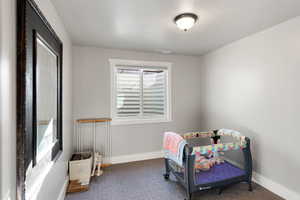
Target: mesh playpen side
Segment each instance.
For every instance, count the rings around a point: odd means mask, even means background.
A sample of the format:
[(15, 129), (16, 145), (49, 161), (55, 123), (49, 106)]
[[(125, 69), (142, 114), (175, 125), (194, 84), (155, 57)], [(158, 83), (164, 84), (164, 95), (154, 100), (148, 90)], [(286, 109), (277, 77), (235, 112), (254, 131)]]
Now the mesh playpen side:
[(172, 160), (165, 158), (165, 164), (166, 172), (164, 175), (165, 179), (168, 179), (171, 172), (185, 189), (187, 193), (188, 200), (190, 200), (194, 192), (206, 190), (216, 188), (220, 188), (219, 192), (220, 194), (224, 187), (233, 184), (243, 182), (247, 182), (249, 191), (252, 191), (252, 159), (250, 147), (250, 139), (245, 136), (245, 145), (241, 149), (243, 153), (244, 165), (243, 169), (226, 160), (222, 164), (213, 166), (211, 169), (205, 172), (196, 172), (195, 167), (195, 154), (193, 153), (195, 148), (189, 144), (185, 145), (184, 156), (184, 167), (182, 168), (175, 164)]

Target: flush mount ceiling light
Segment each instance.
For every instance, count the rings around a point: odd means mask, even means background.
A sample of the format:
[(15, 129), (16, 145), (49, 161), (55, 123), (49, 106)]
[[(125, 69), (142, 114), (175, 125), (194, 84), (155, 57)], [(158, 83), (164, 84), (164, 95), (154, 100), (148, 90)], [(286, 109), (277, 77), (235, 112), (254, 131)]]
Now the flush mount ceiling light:
[(175, 23), (179, 29), (186, 31), (191, 28), (193, 27), (196, 22), (198, 18), (199, 17), (195, 14), (191, 13), (185, 13), (181, 14), (175, 17), (174, 20)]

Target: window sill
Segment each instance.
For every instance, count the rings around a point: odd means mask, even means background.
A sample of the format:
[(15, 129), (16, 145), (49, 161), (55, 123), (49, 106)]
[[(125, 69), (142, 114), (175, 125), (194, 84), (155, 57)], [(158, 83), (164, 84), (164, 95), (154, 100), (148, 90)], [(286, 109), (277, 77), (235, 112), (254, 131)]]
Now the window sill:
[(111, 124), (111, 125), (115, 126), (122, 125), (126, 125), (143, 124), (148, 124), (161, 123), (165, 123), (172, 122), (172, 120), (168, 119), (140, 119), (130, 120), (126, 120), (112, 119)]

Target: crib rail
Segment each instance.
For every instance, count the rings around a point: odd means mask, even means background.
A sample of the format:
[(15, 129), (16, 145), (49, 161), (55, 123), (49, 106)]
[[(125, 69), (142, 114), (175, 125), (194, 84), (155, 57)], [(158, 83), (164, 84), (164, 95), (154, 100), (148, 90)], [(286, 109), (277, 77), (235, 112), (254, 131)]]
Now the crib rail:
[[(211, 145), (193, 147), (192, 154), (194, 154), (203, 155), (221, 151), (228, 151), (242, 149), (246, 147), (246, 143), (245, 136), (241, 135), (240, 132), (228, 129), (219, 129), (221, 130), (216, 130), (205, 132), (191, 132), (183, 134), (182, 137), (185, 139), (204, 138), (211, 137), (214, 142), (213, 141)], [(229, 136), (233, 138), (238, 140), (237, 142), (223, 143), (219, 143), (219, 139), (223, 136)]]

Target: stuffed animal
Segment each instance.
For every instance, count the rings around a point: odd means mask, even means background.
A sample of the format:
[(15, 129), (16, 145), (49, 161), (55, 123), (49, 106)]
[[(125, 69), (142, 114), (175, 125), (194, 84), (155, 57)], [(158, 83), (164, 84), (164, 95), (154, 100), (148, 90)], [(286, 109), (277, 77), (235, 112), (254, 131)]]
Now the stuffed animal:
[(207, 171), (212, 167), (214, 166), (215, 162), (216, 161), (212, 159), (208, 159), (204, 156), (198, 155), (196, 155), (195, 165), (195, 169), (198, 170)]
[[(195, 168), (198, 172), (199, 170), (206, 171), (207, 171), (216, 164), (220, 164), (224, 162), (224, 159), (219, 155), (223, 153), (221, 152), (212, 152), (205, 156), (204, 156), (199, 153), (196, 153), (195, 158)], [(212, 146), (214, 144), (214, 140), (212, 139), (211, 138), (211, 142)], [(218, 139), (217, 144), (220, 143), (220, 139)]]
[(99, 152), (95, 152), (94, 155), (94, 162), (91, 176), (99, 176), (103, 174), (103, 171), (101, 170), (102, 160), (102, 156)]

